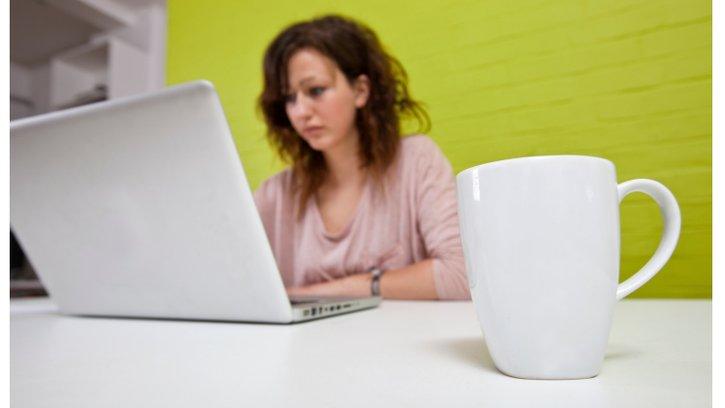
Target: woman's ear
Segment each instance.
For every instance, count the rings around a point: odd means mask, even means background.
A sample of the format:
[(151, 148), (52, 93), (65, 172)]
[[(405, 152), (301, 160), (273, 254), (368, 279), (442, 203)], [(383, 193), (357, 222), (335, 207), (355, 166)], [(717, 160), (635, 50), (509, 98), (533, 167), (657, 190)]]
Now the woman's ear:
[(361, 75), (356, 78), (353, 88), (355, 93), (355, 104), (356, 108), (361, 108), (365, 106), (368, 100), (370, 92), (370, 82), (369, 78), (365, 75)]

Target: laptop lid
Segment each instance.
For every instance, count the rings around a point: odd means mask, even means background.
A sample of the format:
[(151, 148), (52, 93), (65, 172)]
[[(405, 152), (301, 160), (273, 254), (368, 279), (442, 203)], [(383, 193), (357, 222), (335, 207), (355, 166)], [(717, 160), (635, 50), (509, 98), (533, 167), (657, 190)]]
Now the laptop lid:
[(200, 81), (169, 88), (158, 93), (110, 101), (15, 121), (10, 124), (10, 225), (53, 300), (63, 313), (78, 314), (274, 322), (290, 322), (293, 314), (218, 98), (210, 82)]

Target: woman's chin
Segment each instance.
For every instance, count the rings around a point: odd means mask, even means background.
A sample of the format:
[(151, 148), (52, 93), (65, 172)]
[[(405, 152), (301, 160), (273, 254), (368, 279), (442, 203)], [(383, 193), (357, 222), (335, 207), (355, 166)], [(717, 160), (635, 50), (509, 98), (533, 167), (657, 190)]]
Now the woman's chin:
[(324, 151), (330, 149), (334, 145), (334, 141), (329, 138), (323, 136), (323, 137), (306, 138), (308, 145), (313, 149), (317, 151)]

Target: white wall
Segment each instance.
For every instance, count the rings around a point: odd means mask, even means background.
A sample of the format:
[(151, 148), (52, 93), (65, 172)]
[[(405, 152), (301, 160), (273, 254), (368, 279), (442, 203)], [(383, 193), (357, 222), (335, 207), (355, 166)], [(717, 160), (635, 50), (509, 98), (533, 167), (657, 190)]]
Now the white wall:
[(43, 64), (33, 67), (27, 67), (10, 61), (10, 98), (11, 120), (47, 112), (50, 110), (49, 95), (50, 81), (49, 77), (50, 71), (48, 64)]
[(105, 80), (99, 73), (82, 69), (75, 65), (59, 59), (56, 59), (51, 62), (51, 72), (50, 81), (51, 87), (50, 91), (51, 105), (53, 108), (60, 109), (75, 102), (80, 94), (92, 91), (100, 79)]
[(31, 71), (32, 73), (33, 87), (32, 92), (32, 99), (35, 105), (35, 114), (45, 113), (51, 111), (50, 96), (51, 79), (50, 78), (50, 63), (45, 63), (33, 67)]
[(108, 85), (109, 99), (132, 95), (139, 93), (150, 91), (148, 70), (138, 69), (140, 67), (148, 67), (148, 55), (136, 47), (125, 42), (119, 39), (110, 40), (109, 55)]
[(167, 36), (167, 14), (165, 5), (159, 4), (153, 4), (149, 10), (148, 17), (151, 20), (149, 37), (150, 41), (148, 50), (149, 60), (149, 87), (153, 89), (162, 89), (165, 85), (166, 48)]
[(11, 62), (10, 67), (10, 116), (11, 120), (33, 115), (35, 107), (32, 98), (32, 74), (30, 70), (20, 65)]
[(10, 78), (11, 76), (10, 91), (11, 96), (27, 99), (32, 99), (32, 72), (27, 68), (11, 61), (10, 66)]

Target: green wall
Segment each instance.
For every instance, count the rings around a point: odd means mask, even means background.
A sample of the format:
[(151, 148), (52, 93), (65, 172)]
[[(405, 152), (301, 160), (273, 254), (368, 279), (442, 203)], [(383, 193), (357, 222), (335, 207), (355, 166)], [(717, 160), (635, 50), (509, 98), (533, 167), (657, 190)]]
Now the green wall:
[[(620, 182), (634, 178), (654, 178), (668, 186), (680, 202), (683, 220), (679, 245), (667, 267), (631, 297), (711, 297), (711, 8), (709, 0), (680, 0), (472, 1), (307, 1), (169, 0), (169, 23), (167, 76), (169, 85), (204, 77), (215, 83), (223, 103), (241, 157), (253, 188), (282, 167), (265, 141), (263, 123), (253, 104), (261, 89), (261, 60), (264, 48), (280, 29), (292, 22), (332, 11), (358, 18), (375, 29), (385, 45), (407, 68), (413, 95), (427, 104), (433, 123), (431, 133), (458, 171), (479, 163), (520, 156), (554, 154), (579, 154), (603, 156), (615, 162)], [(631, 195), (622, 203), (622, 279), (631, 275), (646, 262), (657, 246), (662, 226), (657, 206), (641, 193)]]

